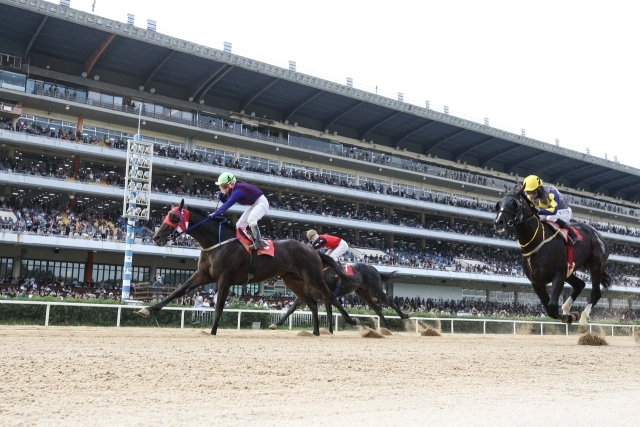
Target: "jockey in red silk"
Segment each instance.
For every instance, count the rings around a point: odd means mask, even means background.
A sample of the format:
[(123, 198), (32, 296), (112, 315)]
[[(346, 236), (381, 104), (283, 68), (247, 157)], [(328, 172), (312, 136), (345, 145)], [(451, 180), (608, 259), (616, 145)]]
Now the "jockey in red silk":
[(253, 249), (264, 249), (258, 225), (258, 221), (266, 214), (269, 209), (269, 205), (267, 200), (260, 189), (253, 185), (241, 181), (237, 181), (234, 175), (228, 172), (224, 172), (219, 177), (216, 183), (220, 188), (219, 199), (224, 203), (208, 216), (220, 216), (236, 203), (242, 205), (249, 206), (237, 221), (236, 228), (245, 229), (249, 225), (254, 239)]
[(562, 228), (568, 230), (568, 238), (569, 244), (574, 245), (578, 240), (573, 229), (567, 224), (571, 221), (572, 211), (565, 198), (554, 186), (548, 185), (544, 185), (541, 179), (533, 174), (525, 178), (523, 185), (523, 189), (526, 196), (539, 210), (539, 215), (541, 220), (555, 222)]
[(349, 248), (348, 244), (342, 239), (338, 237), (330, 235), (320, 235), (314, 230), (307, 230), (306, 235), (307, 239), (312, 242), (312, 247), (317, 250), (322, 248), (327, 249), (326, 254), (330, 256), (335, 260), (338, 261), (338, 257), (346, 253)]

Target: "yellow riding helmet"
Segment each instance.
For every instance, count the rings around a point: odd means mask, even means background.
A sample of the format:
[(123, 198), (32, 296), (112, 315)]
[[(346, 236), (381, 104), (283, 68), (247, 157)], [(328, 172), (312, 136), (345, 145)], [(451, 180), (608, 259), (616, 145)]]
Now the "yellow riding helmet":
[(316, 231), (316, 230), (311, 229), (307, 231), (306, 234), (307, 239), (313, 242), (314, 241), (317, 239), (318, 235)]
[(524, 179), (523, 184), (523, 191), (528, 192), (537, 190), (537, 189), (543, 185), (543, 182), (538, 176), (534, 175), (529, 175)]

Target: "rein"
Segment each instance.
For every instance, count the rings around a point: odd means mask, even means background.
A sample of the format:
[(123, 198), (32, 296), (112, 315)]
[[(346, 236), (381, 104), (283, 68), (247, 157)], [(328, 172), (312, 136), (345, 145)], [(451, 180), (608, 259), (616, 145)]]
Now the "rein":
[[(167, 238), (175, 241), (179, 237), (184, 234), (186, 234), (196, 228), (208, 221), (214, 218), (214, 217), (207, 216), (201, 220), (197, 223), (193, 225), (188, 227), (184, 230), (180, 232), (177, 232), (177, 227), (173, 229), (172, 233)], [(235, 237), (222, 242), (221, 241), (221, 232), (222, 224), (229, 220), (225, 217), (221, 216), (217, 216), (216, 219), (219, 219), (218, 234), (218, 241), (221, 242), (210, 247), (201, 249), (203, 251), (210, 251), (225, 244), (229, 243), (238, 239)]]
[[(524, 214), (521, 200), (518, 197), (517, 201), (518, 205), (518, 211), (514, 216), (515, 224), (522, 224), (534, 218), (537, 220), (537, 227), (530, 240), (526, 244), (521, 244), (518, 238), (518, 241), (523, 257), (529, 257), (539, 251), (541, 247), (552, 240), (560, 233), (559, 229), (547, 238), (544, 224), (541, 223), (538, 217), (534, 214), (527, 218), (524, 218)], [(532, 250), (525, 253), (524, 249), (535, 241), (541, 227), (542, 229), (542, 241)], [(506, 212), (512, 214), (503, 208), (498, 213)], [(506, 223), (512, 222), (511, 226), (515, 225), (512, 220)], [(520, 216), (520, 220), (516, 219)]]

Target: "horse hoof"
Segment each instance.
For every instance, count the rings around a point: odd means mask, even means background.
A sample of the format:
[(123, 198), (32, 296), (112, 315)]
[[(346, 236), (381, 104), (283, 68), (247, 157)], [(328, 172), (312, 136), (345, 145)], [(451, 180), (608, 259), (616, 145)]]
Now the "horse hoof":
[(354, 318), (355, 326), (360, 326), (361, 324), (361, 322), (359, 318)]
[(581, 333), (585, 333), (587, 330), (587, 326), (585, 325), (579, 324), (578, 327), (578, 332)]
[(142, 317), (148, 317), (150, 315), (150, 311), (146, 308), (143, 308), (138, 311), (137, 310), (137, 314), (141, 316)]
[(271, 324), (269, 327), (269, 329), (273, 330), (277, 329), (277, 325), (275, 324)]

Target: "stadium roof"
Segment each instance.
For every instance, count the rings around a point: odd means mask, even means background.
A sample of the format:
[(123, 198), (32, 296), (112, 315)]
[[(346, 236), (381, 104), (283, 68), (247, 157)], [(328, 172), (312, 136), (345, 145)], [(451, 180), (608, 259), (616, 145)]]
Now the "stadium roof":
[(201, 99), (205, 105), (228, 111), (254, 113), (280, 122), (297, 123), (302, 127), (344, 136), (418, 154), (440, 158), (521, 176), (536, 173), (547, 181), (629, 200), (640, 200), (640, 170), (460, 118), (233, 54), (40, 0), (0, 0), (0, 44), (3, 53), (28, 58), (31, 66), (76, 75), (86, 72), (89, 77), (99, 74), (101, 81), (137, 90), (142, 85), (147, 92), (151, 86), (164, 96), (184, 100), (192, 99), (193, 108), (198, 110)]

